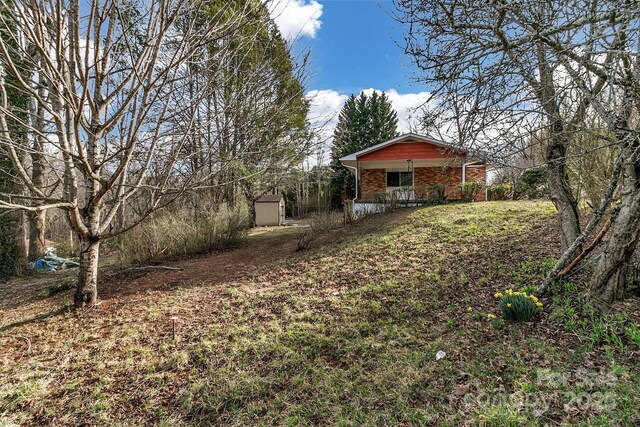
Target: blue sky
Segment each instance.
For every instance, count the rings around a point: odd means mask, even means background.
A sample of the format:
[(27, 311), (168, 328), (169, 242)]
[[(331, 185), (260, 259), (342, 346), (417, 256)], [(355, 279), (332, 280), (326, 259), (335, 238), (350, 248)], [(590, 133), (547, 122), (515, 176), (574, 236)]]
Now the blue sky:
[(362, 91), (382, 90), (387, 93), (398, 114), (400, 131), (415, 130), (416, 109), (425, 102), (429, 95), (424, 88), (413, 82), (413, 69), (401, 46), (403, 42), (403, 29), (390, 15), (393, 11), (393, 3), (388, 0), (272, 0), (272, 15), (284, 36), (290, 39), (296, 49), (311, 48), (311, 78), (308, 83), (308, 94), (311, 104), (310, 119), (312, 123), (325, 124), (323, 134), (329, 139), (336, 121), (336, 116), (345, 100), (352, 93), (357, 95)]
[(308, 43), (312, 50), (313, 69), (316, 73), (310, 87), (317, 89), (335, 89), (341, 92), (358, 92), (364, 88), (375, 87), (394, 88), (400, 91), (412, 90), (409, 80), (410, 68), (402, 50), (394, 41), (402, 42), (403, 32), (399, 25), (389, 14), (393, 6), (391, 2), (380, 2), (368, 0), (352, 1), (331, 0), (322, 2), (321, 27), (315, 38)]

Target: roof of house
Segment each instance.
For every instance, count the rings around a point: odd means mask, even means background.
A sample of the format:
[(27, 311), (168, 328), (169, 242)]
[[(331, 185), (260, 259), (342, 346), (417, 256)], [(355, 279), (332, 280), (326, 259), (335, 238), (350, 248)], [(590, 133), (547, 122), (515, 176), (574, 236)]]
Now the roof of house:
[(256, 203), (267, 203), (280, 202), (283, 198), (284, 197), (280, 194), (267, 194), (260, 197), (260, 198), (256, 200)]
[(450, 150), (461, 152), (465, 152), (465, 150), (453, 145), (437, 139), (427, 136), (420, 135), (415, 133), (406, 133), (390, 140), (384, 142), (364, 149), (354, 153), (352, 153), (339, 159), (341, 161), (355, 161), (358, 157), (368, 153), (376, 151), (383, 148), (397, 143), (412, 142), (425, 142)]

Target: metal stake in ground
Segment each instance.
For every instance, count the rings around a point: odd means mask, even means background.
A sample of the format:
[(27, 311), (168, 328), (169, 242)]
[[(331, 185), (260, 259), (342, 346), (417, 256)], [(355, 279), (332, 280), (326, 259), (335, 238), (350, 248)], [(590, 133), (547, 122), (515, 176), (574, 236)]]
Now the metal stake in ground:
[(177, 317), (173, 316), (169, 319), (172, 321), (172, 338), (175, 342), (176, 324)]

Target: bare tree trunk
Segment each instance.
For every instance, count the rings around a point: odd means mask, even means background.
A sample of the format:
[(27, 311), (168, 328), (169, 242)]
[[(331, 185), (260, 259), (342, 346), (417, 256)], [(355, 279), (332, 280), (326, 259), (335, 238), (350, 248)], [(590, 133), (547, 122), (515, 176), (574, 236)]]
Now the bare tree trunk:
[(623, 185), (621, 193), (621, 201), (617, 215), (612, 219), (611, 234), (596, 268), (590, 287), (590, 295), (594, 301), (596, 306), (602, 310), (607, 309), (614, 301), (623, 299), (625, 295), (627, 282), (625, 275), (635, 254), (640, 231), (640, 156), (637, 151), (640, 141), (635, 141), (624, 148), (625, 163), (623, 177)]
[[(580, 235), (580, 225), (576, 199), (573, 195), (569, 182), (568, 174), (566, 168), (566, 144), (556, 141), (559, 137), (556, 135), (551, 135), (550, 143), (547, 150), (548, 170), (548, 181), (550, 198), (559, 213), (559, 217), (561, 230), (561, 250), (563, 254)], [(570, 256), (574, 257), (582, 251), (580, 245)]]
[(599, 261), (590, 288), (590, 294), (600, 309), (605, 309), (613, 302), (624, 298), (627, 280), (624, 275), (634, 254), (637, 244), (640, 221), (640, 190), (630, 203), (624, 203), (620, 210), (612, 227), (611, 236)]
[(46, 216), (46, 210), (36, 211), (29, 214), (29, 239), (28, 260), (33, 261), (44, 254), (46, 249), (45, 238)]
[[(580, 234), (580, 226), (577, 202), (572, 193), (567, 168), (567, 130), (560, 111), (558, 98), (554, 84), (554, 77), (553, 70), (548, 62), (544, 47), (539, 42), (537, 46), (538, 68), (540, 76), (540, 81), (537, 93), (538, 99), (544, 110), (549, 121), (548, 136), (548, 142), (546, 154), (548, 167), (548, 182), (550, 198), (558, 211), (561, 231), (561, 250), (564, 254), (570, 246), (574, 243)], [(582, 244), (570, 256), (575, 257), (582, 251)]]
[(97, 301), (97, 288), (98, 266), (100, 241), (88, 239), (83, 239), (81, 243), (80, 264), (77, 289), (74, 300), (74, 304), (77, 309), (86, 305), (94, 305)]
[[(45, 110), (43, 104), (37, 100), (45, 99), (45, 88), (46, 82), (41, 75), (39, 79), (38, 99), (32, 98), (30, 103), (31, 115), (35, 119), (34, 128), (37, 132), (33, 139), (33, 145), (31, 153), (32, 173), (32, 183), (38, 188), (43, 189), (45, 186), (45, 167), (44, 154), (46, 139), (43, 135), (45, 134)], [(45, 237), (47, 210), (32, 212), (29, 217), (29, 238), (28, 259), (32, 261), (43, 255), (45, 251)]]
[(636, 246), (632, 256), (625, 266), (623, 268), (622, 276), (624, 280), (624, 288), (627, 294), (634, 294), (640, 296), (640, 246), (636, 242)]

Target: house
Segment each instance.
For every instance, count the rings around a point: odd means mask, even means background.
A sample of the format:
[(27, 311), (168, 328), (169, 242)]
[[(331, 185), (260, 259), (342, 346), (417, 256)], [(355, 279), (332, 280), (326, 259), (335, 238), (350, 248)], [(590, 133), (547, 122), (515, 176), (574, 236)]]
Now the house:
[(340, 158), (341, 163), (355, 174), (356, 182), (355, 197), (353, 201), (354, 212), (368, 211), (385, 196), (392, 200), (404, 200), (415, 205), (421, 199), (419, 192), (436, 185), (443, 186), (446, 200), (459, 200), (461, 196), (461, 183), (469, 181), (483, 181), (483, 188), (475, 198), (476, 202), (486, 200), (486, 178), (487, 164), (479, 157), (473, 156), (466, 150), (433, 138), (413, 133), (409, 133)]
[(285, 221), (285, 201), (283, 196), (279, 194), (267, 194), (256, 200), (254, 204), (255, 208), (255, 218), (256, 226), (276, 226), (283, 225)]

